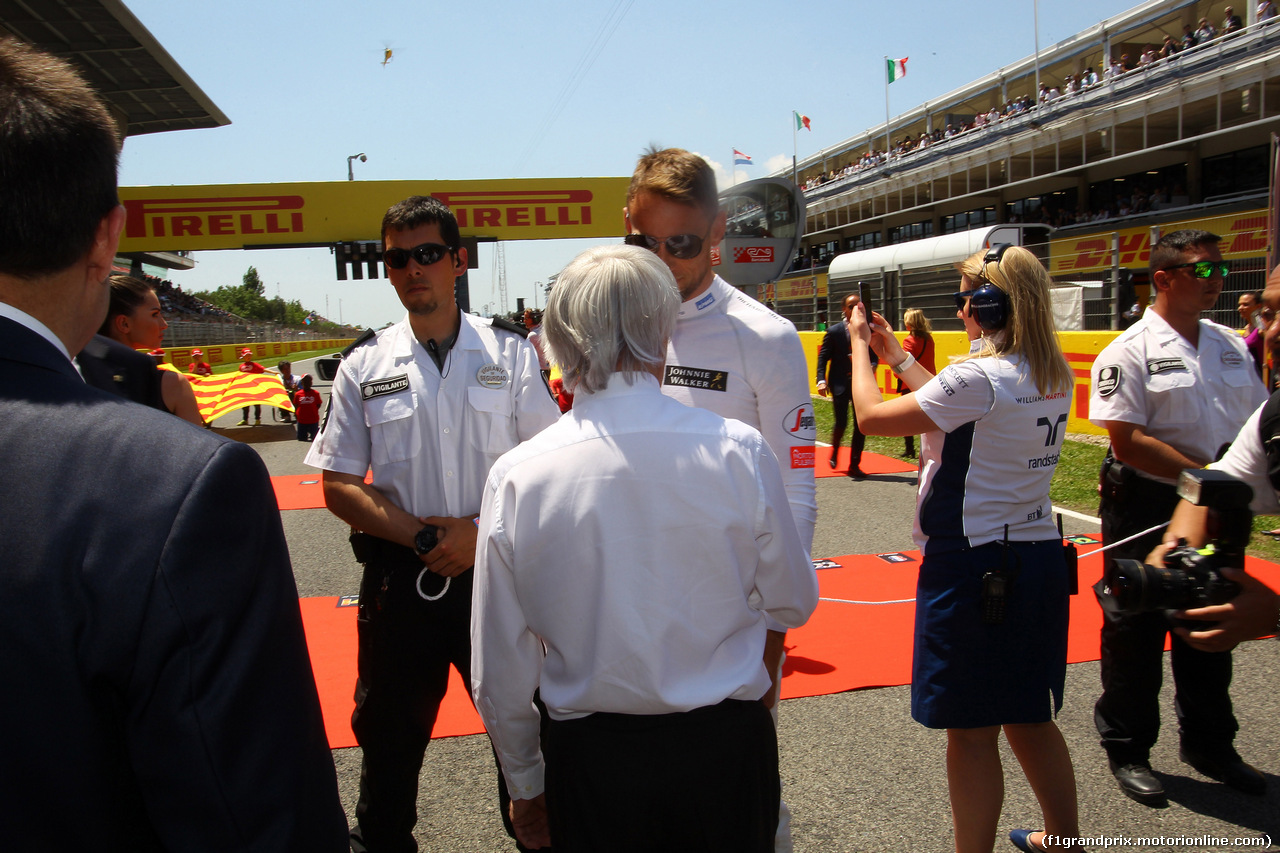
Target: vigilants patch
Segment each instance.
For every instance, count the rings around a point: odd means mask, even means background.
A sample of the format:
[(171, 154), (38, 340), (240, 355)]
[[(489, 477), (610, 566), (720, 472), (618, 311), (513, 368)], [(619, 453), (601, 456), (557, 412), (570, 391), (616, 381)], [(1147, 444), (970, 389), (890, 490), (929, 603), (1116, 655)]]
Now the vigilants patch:
[(360, 387), (363, 401), (408, 390), (410, 386), (407, 374), (361, 383)]

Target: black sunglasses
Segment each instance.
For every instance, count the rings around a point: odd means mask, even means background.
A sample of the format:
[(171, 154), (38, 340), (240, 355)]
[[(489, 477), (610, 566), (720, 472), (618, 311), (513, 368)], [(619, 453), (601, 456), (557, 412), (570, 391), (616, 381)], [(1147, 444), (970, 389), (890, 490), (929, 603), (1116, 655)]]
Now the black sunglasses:
[(645, 234), (633, 233), (626, 236), (623, 241), (628, 245), (641, 247), (657, 253), (660, 246), (665, 244), (668, 253), (674, 258), (684, 260), (691, 259), (698, 256), (702, 251), (705, 238), (692, 234), (682, 234), (672, 236), (662, 241)]
[(435, 264), (446, 254), (450, 254), (452, 250), (447, 246), (435, 243), (424, 243), (410, 249), (394, 248), (383, 250), (383, 260), (388, 268), (399, 270), (407, 267), (410, 257), (422, 266), (429, 266)]
[(960, 291), (952, 294), (957, 310), (962, 311), (964, 310), (968, 301), (973, 296), (973, 291)]
[(1230, 274), (1230, 263), (1225, 261), (1201, 261), (1174, 265), (1163, 268), (1167, 270), (1186, 268), (1192, 268), (1194, 277), (1202, 279), (1211, 279), (1216, 271), (1224, 279)]

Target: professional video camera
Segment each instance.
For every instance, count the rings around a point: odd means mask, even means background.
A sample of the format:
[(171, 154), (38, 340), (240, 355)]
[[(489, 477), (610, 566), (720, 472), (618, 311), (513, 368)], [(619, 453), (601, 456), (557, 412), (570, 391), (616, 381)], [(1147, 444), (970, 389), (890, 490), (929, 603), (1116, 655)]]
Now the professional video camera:
[(1163, 609), (1173, 611), (1226, 603), (1240, 592), (1239, 584), (1221, 576), (1222, 568), (1242, 568), (1245, 549), (1251, 532), (1252, 514), (1249, 507), (1254, 492), (1248, 484), (1224, 472), (1202, 469), (1186, 469), (1179, 476), (1178, 496), (1196, 505), (1208, 507), (1207, 531), (1211, 541), (1203, 548), (1197, 549), (1181, 544), (1165, 554), (1163, 568), (1146, 565), (1136, 560), (1117, 559), (1104, 578), (1105, 589), (1120, 612), (1143, 612)]

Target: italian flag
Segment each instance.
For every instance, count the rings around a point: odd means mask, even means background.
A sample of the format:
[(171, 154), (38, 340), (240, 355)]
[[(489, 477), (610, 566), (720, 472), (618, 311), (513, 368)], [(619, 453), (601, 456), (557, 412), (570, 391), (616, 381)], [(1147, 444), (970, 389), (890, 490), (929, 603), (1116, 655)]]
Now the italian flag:
[(807, 129), (811, 131), (810, 122), (810, 118), (797, 112), (793, 111), (794, 118), (797, 131), (801, 129)]
[(887, 74), (888, 82), (891, 83), (907, 75), (907, 70), (906, 66), (909, 58), (908, 56), (898, 60), (886, 60), (887, 64)]

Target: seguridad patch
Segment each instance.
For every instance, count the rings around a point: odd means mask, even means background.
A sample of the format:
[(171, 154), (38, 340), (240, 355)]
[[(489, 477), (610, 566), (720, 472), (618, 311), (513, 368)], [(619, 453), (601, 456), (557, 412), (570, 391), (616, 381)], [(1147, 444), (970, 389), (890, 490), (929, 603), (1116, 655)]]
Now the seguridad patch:
[(1109, 365), (1102, 367), (1099, 371), (1096, 387), (1101, 397), (1108, 397), (1116, 391), (1120, 384), (1122, 376), (1121, 368), (1117, 365)]
[(496, 363), (490, 363), (482, 366), (477, 371), (476, 378), (479, 384), (487, 388), (498, 389), (505, 387), (511, 378), (505, 367)]

